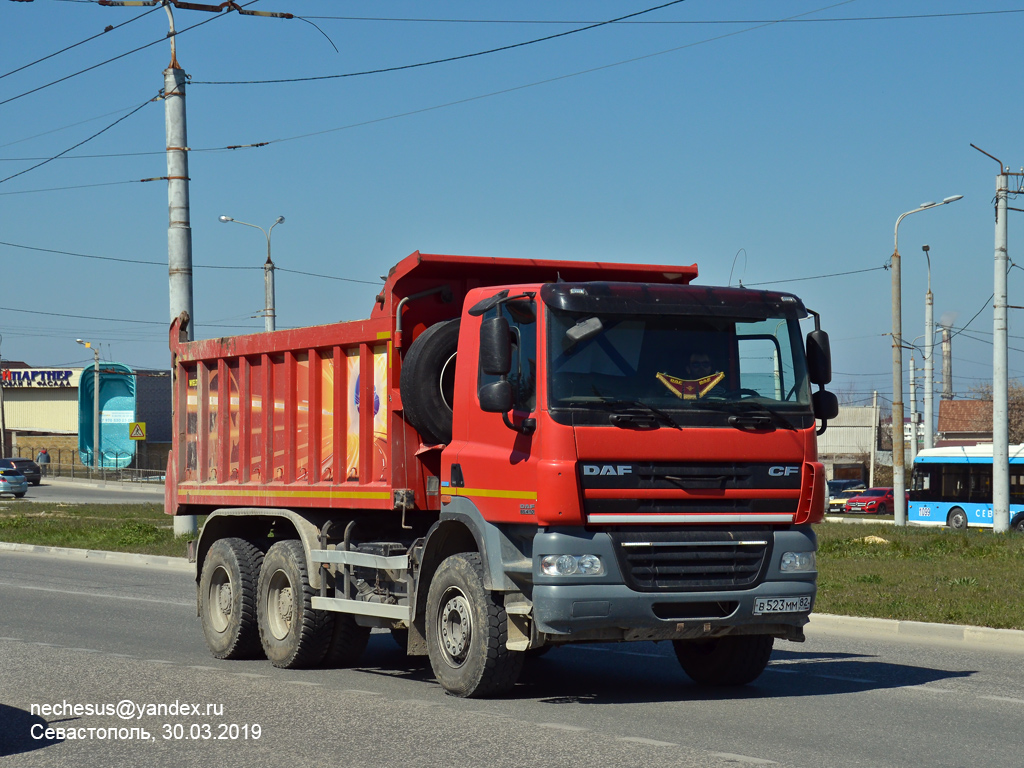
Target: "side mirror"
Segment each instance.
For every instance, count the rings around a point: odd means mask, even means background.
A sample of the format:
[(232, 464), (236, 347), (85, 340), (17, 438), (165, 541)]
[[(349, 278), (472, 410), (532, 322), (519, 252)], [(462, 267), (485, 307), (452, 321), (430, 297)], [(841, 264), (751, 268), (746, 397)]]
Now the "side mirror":
[(820, 390), (812, 393), (812, 405), (814, 414), (817, 419), (823, 421), (833, 420), (838, 416), (839, 408), (838, 398), (834, 393), (824, 390)]
[(832, 376), (830, 346), (828, 335), (825, 331), (817, 329), (808, 333), (806, 340), (806, 356), (809, 380), (812, 384), (823, 385), (830, 383)]
[(511, 383), (505, 379), (483, 385), (479, 388), (478, 395), (482, 411), (492, 413), (506, 413), (513, 408), (513, 395)]
[(480, 333), (480, 359), (481, 369), (485, 374), (503, 376), (507, 375), (511, 369), (511, 336), (509, 323), (505, 317), (497, 317), (482, 321)]

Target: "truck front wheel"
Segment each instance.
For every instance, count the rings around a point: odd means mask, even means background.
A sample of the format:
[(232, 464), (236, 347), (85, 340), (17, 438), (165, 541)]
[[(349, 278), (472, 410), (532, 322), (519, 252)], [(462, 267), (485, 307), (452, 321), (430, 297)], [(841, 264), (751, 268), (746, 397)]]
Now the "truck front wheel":
[(274, 666), (282, 668), (305, 668), (317, 665), (324, 659), (332, 640), (333, 617), (331, 613), (312, 609), (311, 603), (314, 592), (309, 583), (303, 546), (298, 540), (285, 540), (275, 543), (266, 554), (259, 576), (257, 611), (260, 637), (265, 654)]
[(204, 560), (199, 589), (200, 616), (205, 639), (213, 657), (221, 659), (258, 658), (261, 649), (256, 617), (256, 587), (263, 556), (262, 552), (251, 543), (239, 538), (228, 538), (215, 541)]
[(461, 697), (482, 697), (504, 693), (514, 686), (522, 670), (525, 654), (507, 650), (508, 618), (501, 601), (485, 589), (481, 556), (476, 553), (463, 553), (450, 556), (441, 563), (430, 584), (426, 609), (426, 637), (430, 662), (437, 680), (448, 693)]
[(767, 635), (735, 635), (705, 640), (674, 640), (673, 644), (677, 658), (685, 673), (697, 684), (705, 686), (742, 686), (754, 681), (766, 668), (773, 648), (774, 638)]

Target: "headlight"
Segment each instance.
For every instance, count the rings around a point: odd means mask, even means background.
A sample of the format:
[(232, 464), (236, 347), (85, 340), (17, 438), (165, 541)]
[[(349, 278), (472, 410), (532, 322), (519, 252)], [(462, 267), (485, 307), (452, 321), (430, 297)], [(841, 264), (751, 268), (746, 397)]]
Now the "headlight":
[(781, 572), (807, 572), (816, 570), (816, 556), (814, 552), (784, 552), (781, 558), (780, 565)]
[(574, 575), (595, 576), (602, 575), (604, 571), (603, 564), (599, 556), (587, 554), (579, 556), (567, 554), (563, 555), (548, 555), (543, 557), (541, 561), (541, 570), (544, 575), (553, 576), (569, 576)]

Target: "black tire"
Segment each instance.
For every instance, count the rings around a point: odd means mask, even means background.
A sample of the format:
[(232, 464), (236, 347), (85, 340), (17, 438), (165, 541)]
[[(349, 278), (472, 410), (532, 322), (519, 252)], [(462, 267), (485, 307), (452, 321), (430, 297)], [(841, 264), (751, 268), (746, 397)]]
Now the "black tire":
[(258, 658), (262, 656), (256, 616), (256, 601), (258, 577), (264, 554), (251, 543), (239, 538), (227, 538), (215, 541), (204, 560), (199, 589), (199, 610), (206, 643), (214, 658), (227, 659)]
[(265, 555), (258, 582), (257, 616), (261, 643), (265, 654), (274, 666), (289, 669), (314, 667), (324, 659), (332, 640), (334, 625), (332, 613), (312, 609), (311, 602), (314, 592), (309, 583), (304, 550), (300, 541), (284, 540), (274, 544)]
[(400, 389), (405, 418), (421, 435), (425, 442), (448, 444), (452, 438), (454, 382), (460, 320), (456, 319), (434, 324), (426, 329), (413, 343), (403, 361), (400, 379)]
[(774, 638), (767, 635), (736, 635), (706, 640), (674, 640), (673, 644), (677, 658), (685, 673), (696, 683), (703, 686), (741, 686), (753, 682), (766, 668), (773, 648)]
[(40, 484), (41, 480), (34, 480), (30, 483), (35, 486), (41, 485)]
[(510, 690), (515, 684), (522, 670), (525, 654), (507, 650), (508, 620), (501, 598), (484, 589), (482, 561), (478, 553), (463, 553), (450, 556), (441, 563), (430, 584), (426, 608), (426, 636), (429, 660), (437, 680), (448, 693), (460, 697), (477, 698), (501, 694)]
[(968, 518), (966, 513), (961, 507), (955, 507), (951, 509), (947, 521), (948, 527), (954, 530), (966, 530), (968, 527)]
[(1010, 526), (1010, 530), (1016, 532), (1020, 533), (1024, 533), (1024, 513), (1012, 520)]
[(359, 626), (352, 614), (337, 613), (333, 615), (333, 627), (330, 642), (322, 663), (326, 667), (351, 667), (357, 663), (365, 650), (371, 633), (371, 628)]
[(17, 498), (23, 498), (26, 494), (26, 492), (22, 492), (20, 493), (14, 493), (13, 495)]
[(876, 513), (880, 515), (885, 515), (889, 514), (889, 511), (885, 504), (880, 504)]

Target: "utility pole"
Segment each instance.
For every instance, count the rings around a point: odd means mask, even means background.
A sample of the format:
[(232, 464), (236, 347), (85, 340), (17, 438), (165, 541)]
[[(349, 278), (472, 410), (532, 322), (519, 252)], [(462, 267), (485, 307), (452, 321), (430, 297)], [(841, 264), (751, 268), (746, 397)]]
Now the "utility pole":
[(878, 395), (877, 390), (873, 392), (872, 411), (873, 417), (870, 456), (869, 481), (869, 487), (874, 487), (876, 456), (878, 441), (879, 411), (878, 410)]
[(930, 249), (929, 245), (923, 245), (922, 249), (926, 256), (928, 267), (925, 315), (924, 371), (924, 448), (930, 449), (935, 447), (934, 432), (934, 371), (933, 361), (934, 335), (933, 296), (931, 288)]
[(993, 533), (1008, 533), (1010, 520), (1009, 505), (1010, 489), (1008, 443), (1008, 388), (1007, 289), (1008, 255), (1007, 249), (1008, 183), (1009, 171), (999, 159), (972, 144), (971, 146), (997, 162), (1000, 170), (996, 178), (996, 209), (994, 263), (993, 328), (993, 452), (992, 477)]
[(1007, 221), (1008, 175), (1002, 172), (997, 176), (996, 191), (996, 212), (993, 313), (994, 332), (993, 379), (993, 532), (1004, 533), (1009, 530), (1009, 498), (1010, 490), (1008, 444), (1008, 401), (1007, 278), (1008, 264), (1007, 241)]
[(916, 428), (917, 418), (916, 395), (916, 381), (915, 364), (913, 352), (911, 352), (909, 360), (910, 408), (910, 417), (911, 435), (910, 454), (912, 466), (917, 454), (917, 432)]
[[(171, 323), (185, 311), (188, 318), (186, 330), (188, 340), (194, 340), (195, 317), (193, 306), (192, 261), (192, 241), (190, 223), (188, 157), (185, 92), (186, 75), (176, 59), (175, 31), (173, 15), (170, 4), (165, 1), (164, 6), (168, 16), (170, 27), (171, 62), (164, 72), (164, 92), (169, 214), (168, 249), (170, 314)], [(193, 516), (175, 516), (173, 522), (174, 536), (185, 536), (197, 533), (197, 518)]]

